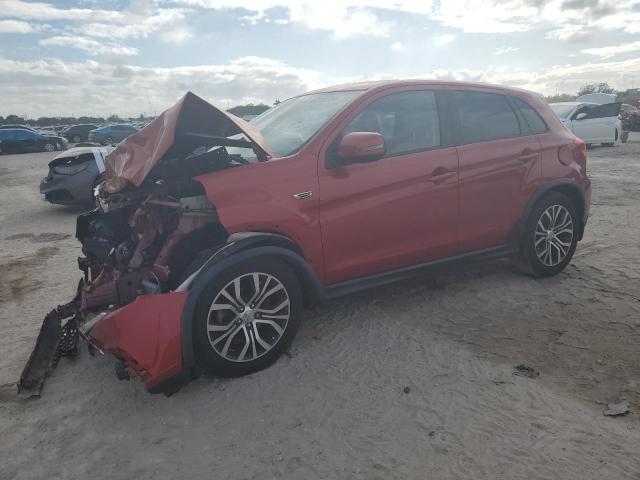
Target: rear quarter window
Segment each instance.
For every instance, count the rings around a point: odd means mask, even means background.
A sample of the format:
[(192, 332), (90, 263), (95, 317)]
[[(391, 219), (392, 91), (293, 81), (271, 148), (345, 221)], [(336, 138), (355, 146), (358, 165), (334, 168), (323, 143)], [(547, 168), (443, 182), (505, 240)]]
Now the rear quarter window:
[(545, 133), (548, 129), (546, 124), (544, 121), (534, 108), (524, 101), (515, 97), (510, 97), (516, 107), (519, 111), (526, 122), (531, 132), (535, 134)]
[(506, 97), (500, 94), (466, 91), (454, 91), (452, 94), (453, 108), (458, 118), (458, 124), (459, 128), (458, 137), (463, 144), (473, 143), (512, 137), (521, 135), (521, 131), (517, 116)]

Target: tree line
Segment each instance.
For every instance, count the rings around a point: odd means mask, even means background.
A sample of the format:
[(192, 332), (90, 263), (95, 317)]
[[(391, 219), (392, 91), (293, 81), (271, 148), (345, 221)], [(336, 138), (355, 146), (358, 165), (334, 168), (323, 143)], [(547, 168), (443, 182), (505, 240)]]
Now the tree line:
[[(24, 124), (36, 127), (40, 127), (60, 125), (89, 124), (94, 124), (99, 125), (107, 123), (127, 123), (137, 121), (143, 121), (150, 120), (154, 117), (146, 117), (142, 115), (134, 118), (122, 118), (117, 115), (112, 115), (108, 117), (95, 117), (91, 116), (71, 117), (51, 117), (47, 116), (34, 119), (28, 119), (16, 114), (11, 114), (4, 117), (0, 115), (0, 125), (15, 124)], [(270, 108), (268, 105), (262, 104), (250, 104), (236, 106), (229, 109), (227, 111), (237, 116), (242, 117), (248, 115), (258, 115)], [(275, 104), (281, 103), (277, 99)]]

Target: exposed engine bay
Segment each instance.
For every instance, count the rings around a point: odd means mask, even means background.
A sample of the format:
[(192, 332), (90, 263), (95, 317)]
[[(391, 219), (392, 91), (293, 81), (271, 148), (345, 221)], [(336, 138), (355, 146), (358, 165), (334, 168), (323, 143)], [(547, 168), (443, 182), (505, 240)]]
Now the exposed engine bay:
[(218, 223), (215, 210), (203, 193), (198, 192), (197, 184), (185, 182), (173, 182), (148, 189), (141, 199), (138, 190), (132, 199), (125, 194), (114, 195), (105, 211), (98, 210), (82, 215), (78, 218), (76, 235), (82, 246), (83, 257), (79, 258), (79, 266), (84, 275), (80, 292), (80, 312), (128, 304), (140, 294), (157, 294), (176, 288), (185, 268), (194, 259), (189, 254), (213, 247), (212, 243), (223, 242), (226, 237), (223, 227)]
[[(78, 258), (78, 265), (83, 274), (73, 300), (52, 310), (45, 318), (34, 350), (26, 365), (18, 385), (20, 391), (30, 395), (39, 395), (46, 376), (57, 364), (61, 356), (74, 356), (78, 350), (78, 337), (85, 338), (92, 353), (105, 347), (126, 363), (133, 374), (144, 377), (148, 371), (122, 349), (120, 334), (118, 313), (126, 306), (146, 296), (155, 296), (153, 306), (142, 309), (143, 321), (158, 321), (163, 314), (161, 297), (171, 296), (188, 276), (198, 270), (209, 254), (224, 245), (228, 234), (219, 221), (215, 206), (208, 199), (202, 184), (193, 179), (197, 176), (266, 159), (265, 151), (256, 146), (244, 129), (251, 131), (241, 120), (220, 111), (189, 92), (173, 107), (162, 114), (144, 129), (123, 141), (106, 158), (106, 181), (96, 189), (96, 209), (78, 216), (75, 235), (82, 245), (82, 256)], [(153, 359), (167, 352), (152, 351), (157, 345), (143, 345), (144, 354)], [(112, 319), (110, 325), (95, 326), (110, 315)], [(133, 308), (128, 318), (139, 318), (141, 313)], [(178, 303), (174, 302), (163, 308), (177, 308)], [(93, 336), (94, 327), (101, 332)], [(179, 330), (171, 337), (179, 337)], [(131, 336), (141, 334), (136, 330)]]
[[(150, 185), (131, 191), (106, 196), (101, 191), (101, 207), (78, 217), (76, 235), (82, 246), (83, 256), (78, 258), (78, 265), (84, 276), (79, 283), (76, 297), (68, 304), (58, 307), (47, 316), (41, 334), (46, 330), (49, 338), (47, 349), (52, 356), (52, 367), (56, 366), (61, 356), (73, 356), (77, 354), (78, 334), (88, 341), (92, 352), (99, 350), (90, 337), (90, 331), (95, 321), (108, 313), (130, 303), (142, 295), (155, 295), (175, 290), (185, 278), (199, 267), (199, 253), (223, 244), (228, 234), (219, 222), (214, 206), (209, 202), (200, 185), (194, 181), (158, 181)], [(33, 393), (41, 388), (44, 377), (41, 372), (47, 362), (46, 356), (40, 361), (30, 361), (19, 383), (21, 390)], [(28, 368), (33, 362), (44, 364), (39, 367)], [(60, 343), (53, 350), (55, 337), (59, 337)], [(71, 316), (63, 327), (62, 320)]]

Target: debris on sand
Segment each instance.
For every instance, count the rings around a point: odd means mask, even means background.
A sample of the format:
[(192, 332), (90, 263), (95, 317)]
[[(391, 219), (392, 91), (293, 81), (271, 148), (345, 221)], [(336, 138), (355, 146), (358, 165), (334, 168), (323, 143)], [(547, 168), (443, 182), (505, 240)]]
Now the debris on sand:
[(630, 410), (629, 402), (627, 400), (623, 400), (616, 403), (609, 403), (606, 410), (602, 413), (606, 416), (619, 416), (626, 415)]
[(403, 389), (403, 393), (405, 394), (409, 394), (410, 392), (411, 391), (409, 386), (405, 386)]
[(523, 364), (515, 366), (513, 374), (519, 376), (530, 378), (537, 378), (540, 374), (540, 372), (531, 367), (530, 367)]

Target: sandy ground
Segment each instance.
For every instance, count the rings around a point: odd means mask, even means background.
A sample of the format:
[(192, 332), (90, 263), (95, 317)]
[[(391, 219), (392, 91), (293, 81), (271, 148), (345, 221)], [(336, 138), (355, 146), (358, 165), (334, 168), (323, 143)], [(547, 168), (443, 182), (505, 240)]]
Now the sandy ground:
[[(321, 310), (308, 313), (290, 353), (266, 371), (239, 379), (200, 378), (170, 398), (147, 394), (140, 383), (117, 381), (111, 356), (92, 359), (85, 351), (76, 361), (64, 360), (47, 383), (41, 399), (17, 400), (13, 386), (30, 351), (44, 314), (52, 307), (71, 298), (79, 272), (74, 261), (80, 251), (73, 236), (76, 210), (43, 203), (36, 189), (51, 154), (0, 156), (0, 328), (0, 479), (42, 479), (304, 478), (353, 479), (609, 479), (640, 478), (640, 245), (640, 134), (625, 146), (592, 149), (588, 166), (594, 187), (592, 214), (585, 236), (570, 267), (555, 279), (535, 280), (519, 274), (505, 260), (432, 279), (415, 280), (336, 301)], [(632, 412), (624, 417), (603, 417), (606, 402), (628, 399)], [(513, 375), (517, 364), (525, 364), (541, 372), (537, 379)]]

